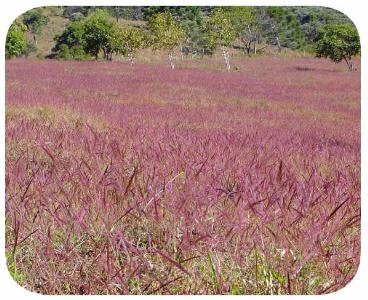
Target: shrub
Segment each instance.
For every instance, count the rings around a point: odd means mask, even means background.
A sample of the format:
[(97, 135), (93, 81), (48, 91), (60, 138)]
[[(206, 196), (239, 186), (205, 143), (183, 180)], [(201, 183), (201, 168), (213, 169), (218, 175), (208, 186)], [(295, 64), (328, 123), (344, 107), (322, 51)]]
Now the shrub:
[(6, 58), (10, 58), (19, 56), (23, 53), (26, 48), (26, 41), (25, 34), (26, 28), (24, 25), (17, 21), (16, 21), (10, 26), (6, 39), (6, 43), (5, 48)]

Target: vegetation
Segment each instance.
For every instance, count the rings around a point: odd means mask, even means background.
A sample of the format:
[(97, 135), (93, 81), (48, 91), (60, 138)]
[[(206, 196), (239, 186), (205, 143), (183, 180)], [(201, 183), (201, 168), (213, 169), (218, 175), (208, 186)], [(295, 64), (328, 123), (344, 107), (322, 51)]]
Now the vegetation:
[(112, 53), (120, 53), (124, 54), (123, 42), (121, 33), (118, 27), (114, 22), (110, 21), (108, 16), (107, 11), (98, 9), (90, 14), (86, 19), (83, 24), (83, 35), (85, 46), (85, 52), (95, 57), (96, 61), (101, 50), (103, 53), (103, 58), (106, 60), (112, 60)]
[(5, 52), (6, 58), (11, 58), (19, 56), (25, 52), (27, 44), (25, 34), (26, 28), (22, 23), (17, 20), (10, 26), (6, 39)]
[(110, 20), (105, 10), (96, 9), (88, 17), (82, 20), (71, 21), (61, 35), (55, 37), (56, 43), (53, 50), (57, 58), (66, 59), (73, 59), (78, 60), (87, 59), (91, 57), (98, 58), (101, 51), (105, 60), (112, 60), (112, 54), (119, 54), (128, 57), (130, 62), (134, 64), (136, 51), (146, 46), (148, 40), (147, 36), (143, 30), (129, 26), (122, 26), (117, 24)]
[[(345, 60), (351, 70), (354, 62), (359, 62), (359, 37), (352, 23), (339, 13), (325, 8), (295, 7), (183, 7), (178, 6), (116, 7), (41, 7), (28, 12), (11, 25), (6, 41), (5, 174), (5, 252), (9, 273), (16, 282), (31, 291), (46, 294), (325, 294), (339, 290), (351, 281), (359, 267), (361, 244), (361, 145), (360, 72), (345, 72), (345, 65), (333, 63)], [(23, 56), (49, 59), (11, 59)]]
[(207, 29), (210, 39), (210, 43), (215, 47), (220, 45), (226, 66), (228, 73), (231, 67), (229, 53), (227, 49), (236, 38), (236, 29), (232, 23), (231, 15), (229, 11), (224, 9), (220, 8), (215, 10), (214, 10), (210, 16), (207, 21)]
[[(55, 37), (55, 43), (51, 48), (52, 52), (44, 56), (51, 58), (81, 60), (102, 57), (106, 60), (113, 60), (113, 55), (127, 57), (132, 65), (136, 60), (138, 50), (149, 47), (153, 50), (161, 50), (167, 53), (171, 68), (175, 67), (175, 53), (180, 52), (182, 62), (188, 54), (192, 58), (213, 55), (219, 48), (224, 58), (226, 70), (230, 71), (230, 53), (232, 49), (240, 49), (249, 56), (259, 54), (275, 46), (280, 54), (284, 48), (317, 54), (317, 39), (321, 49), (321, 35), (326, 25), (337, 26), (334, 31), (341, 30), (341, 36), (348, 26), (356, 37), (354, 26), (346, 16), (332, 9), (317, 7), (200, 7), (165, 6), (127, 7), (113, 6), (109, 7), (73, 6), (62, 8), (62, 15), (69, 20), (63, 31)], [(50, 18), (44, 14), (46, 8), (38, 8), (25, 13), (22, 20), (33, 37), (34, 45), (28, 44), (25, 50), (12, 56), (29, 55), (37, 49), (37, 42), (36, 35), (39, 35)], [(353, 69), (352, 58), (360, 52), (354, 51), (338, 58), (333, 58), (336, 62), (344, 60), (350, 64), (349, 69)], [(352, 48), (359, 48), (359, 41), (354, 40)], [(348, 39), (344, 40), (349, 43)]]
[(260, 27), (256, 15), (256, 11), (254, 7), (232, 7), (225, 10), (230, 14), (231, 18), (230, 19), (233, 24), (237, 37), (241, 42), (243, 47), (243, 51), (250, 55), (251, 51), (255, 54), (257, 53), (257, 47), (258, 37), (260, 33)]
[(109, 11), (112, 17), (116, 18), (116, 22), (119, 22), (120, 19), (131, 20), (137, 20), (142, 19), (142, 8), (140, 7), (129, 7), (117, 6), (113, 6), (108, 8)]
[(270, 7), (266, 10), (272, 20), (269, 25), (267, 30), (265, 30), (265, 35), (268, 41), (275, 44), (281, 51), (281, 47), (286, 47), (292, 49), (302, 49), (305, 45), (305, 37), (301, 29), (300, 23), (298, 21), (297, 17), (289, 10), (285, 8), (281, 7)]
[(358, 33), (355, 27), (349, 24), (335, 24), (331, 25), (326, 25), (320, 28), (319, 34), (317, 40), (316, 49), (316, 53), (317, 57), (326, 57), (337, 63), (341, 62), (343, 59), (347, 65), (349, 70), (352, 71), (354, 67), (353, 60), (353, 56), (360, 54), (360, 41)]
[(62, 59), (71, 59), (80, 60), (87, 59), (87, 54), (85, 50), (84, 25), (83, 21), (71, 21), (67, 26), (64, 31), (60, 36), (56, 36), (55, 39), (56, 43), (52, 51), (56, 53), (56, 57)]
[(6, 66), (6, 219), (6, 249), (9, 271), (14, 279), (29, 290), (45, 294), (323, 294), (333, 292), (348, 284), (358, 269), (360, 256), (360, 72), (340, 72), (343, 67), (325, 59), (265, 56), (252, 59), (233, 57), (232, 64), (240, 68), (236, 72), (224, 73), (222, 56), (201, 60), (187, 60), (185, 68), (173, 71), (166, 67), (166, 55), (162, 65), (138, 64), (133, 69), (118, 62), (73, 62), (9, 60)]
[(143, 48), (147, 45), (149, 41), (147, 36), (145, 32), (141, 29), (132, 27), (124, 27), (126, 28), (122, 28), (122, 35), (123, 43), (127, 51), (128, 57), (129, 60), (131, 64), (135, 64), (136, 54), (138, 50)]
[(28, 31), (33, 35), (34, 44), (37, 45), (37, 40), (36, 36), (41, 33), (43, 29), (47, 24), (49, 20), (48, 16), (43, 15), (42, 11), (39, 7), (38, 9), (34, 9), (26, 12), (23, 16), (23, 22), (26, 26)]
[(181, 44), (182, 44), (185, 38), (185, 32), (179, 24), (173, 17), (170, 12), (167, 11), (162, 13), (158, 13), (152, 16), (149, 21), (149, 26), (151, 33), (151, 42), (153, 50), (162, 50), (167, 51), (168, 56), (170, 65), (173, 70), (175, 66), (173, 51)]

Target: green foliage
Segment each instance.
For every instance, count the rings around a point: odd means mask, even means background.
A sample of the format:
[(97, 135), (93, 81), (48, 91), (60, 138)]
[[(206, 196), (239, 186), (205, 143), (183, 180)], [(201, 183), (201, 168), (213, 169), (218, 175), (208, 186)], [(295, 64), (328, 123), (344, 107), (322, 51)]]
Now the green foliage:
[(274, 36), (278, 36), (280, 41), (281, 46), (293, 49), (298, 49), (302, 48), (305, 44), (305, 37), (298, 20), (295, 14), (288, 9), (284, 7), (267, 7), (267, 13), (272, 17), (272, 23), (270, 27), (270, 31), (266, 33), (272, 40)]
[(180, 24), (185, 32), (186, 39), (182, 45), (182, 51), (187, 54), (190, 53), (193, 55), (198, 54), (204, 55), (205, 54), (213, 54), (213, 47), (209, 43), (208, 35), (206, 31), (205, 16), (202, 10), (202, 8), (193, 6), (194, 7), (181, 7), (177, 8), (174, 12), (179, 20)]
[(70, 48), (65, 44), (61, 44), (59, 48), (59, 51), (57, 55), (57, 58), (67, 60), (85, 60), (90, 59), (90, 56), (87, 55), (81, 45), (76, 45)]
[[(226, 7), (170, 6), (125, 7), (121, 6), (102, 7), (90, 6), (71, 6), (57, 8), (63, 11), (63, 16), (70, 20), (62, 34), (55, 39), (56, 43), (49, 57), (55, 57), (71, 59), (83, 59), (83, 54), (88, 58), (93, 57), (97, 59), (102, 51), (104, 59), (111, 59), (114, 52), (124, 55), (135, 52), (126, 48), (138, 49), (147, 46), (148, 39), (153, 49), (161, 49), (173, 53), (174, 47), (180, 47), (181, 53), (196, 55), (205, 55), (214, 53), (215, 49), (220, 46), (223, 48), (230, 47), (240, 48), (249, 54), (254, 51), (256, 54), (257, 43), (276, 44), (280, 51), (282, 47), (307, 51), (313, 53), (320, 28), (326, 24), (351, 24), (350, 20), (344, 15), (336, 10), (320, 7)], [(37, 45), (36, 35), (40, 34), (47, 21), (50, 14), (50, 8), (37, 8), (25, 13), (22, 19), (29, 32), (33, 34), (34, 45)], [(145, 35), (144, 45), (134, 46), (135, 41), (142, 45), (141, 38), (118, 27), (119, 19), (134, 20), (147, 20), (150, 33)], [(67, 44), (69, 51), (64, 47), (59, 54), (61, 44)], [(34, 51), (33, 47), (28, 47), (29, 52)], [(112, 17), (116, 19), (115, 23)]]
[(251, 7), (229, 7), (225, 8), (227, 12), (231, 15), (231, 20), (236, 32), (236, 36), (241, 42), (243, 46), (245, 51), (249, 54), (250, 53), (251, 45), (253, 44), (255, 49), (255, 44), (258, 40), (259, 33), (260, 27), (257, 18), (255, 7)]
[(44, 27), (48, 24), (49, 20), (48, 16), (43, 15), (42, 11), (40, 8), (36, 8), (26, 12), (23, 16), (23, 22), (26, 26), (29, 32), (33, 34), (34, 38), (34, 40), (36, 35), (41, 33)]
[(236, 29), (231, 20), (232, 16), (230, 12), (223, 8), (218, 8), (212, 12), (207, 21), (207, 32), (209, 36), (209, 41), (210, 45), (219, 45), (224, 47), (228, 47), (235, 40), (236, 36)]
[(36, 52), (37, 51), (37, 47), (36, 46), (33, 42), (27, 41), (25, 49), (23, 53), (26, 57), (30, 56), (31, 54)]
[(133, 55), (140, 49), (145, 47), (148, 41), (148, 37), (142, 29), (132, 27), (128, 27), (122, 28), (123, 36), (123, 42), (128, 52), (129, 53)]
[(149, 6), (145, 7), (142, 7), (142, 18), (147, 21), (154, 15), (158, 13), (169, 12), (176, 18), (181, 22), (188, 19), (193, 19), (193, 16), (200, 14), (204, 15), (208, 15), (215, 8), (208, 6), (199, 6), (201, 7), (193, 6)]
[(73, 19), (73, 16), (76, 14), (81, 15), (84, 17), (93, 12), (96, 8), (97, 7), (89, 6), (66, 6), (68, 7), (64, 7), (63, 14), (64, 17), (66, 18)]
[(353, 68), (352, 63), (352, 57), (356, 55), (360, 54), (360, 42), (359, 35), (356, 29), (353, 25), (349, 24), (333, 24), (331, 25), (326, 25), (320, 28), (316, 46), (316, 57), (322, 57), (329, 58), (333, 61), (337, 63), (342, 62), (340, 61), (345, 60), (350, 70)]
[(219, 285), (217, 278), (217, 274), (216, 267), (215, 267), (210, 251), (208, 254), (208, 258), (211, 270), (212, 284), (214, 289), (218, 291)]
[(23, 24), (18, 21), (15, 21), (10, 27), (8, 31), (6, 39), (5, 52), (6, 58), (11, 58), (20, 56), (25, 51), (26, 47), (26, 39), (25, 34), (26, 28)]
[(130, 7), (120, 6), (112, 6), (108, 8), (108, 10), (111, 16), (115, 18), (118, 23), (119, 19), (138, 20), (142, 19), (143, 15), (142, 14), (142, 7), (138, 7), (134, 6)]
[(71, 21), (61, 35), (55, 37), (56, 44), (52, 50), (56, 55), (57, 58), (66, 59), (75, 59), (77, 60), (88, 59), (92, 56), (96, 58), (102, 50), (104, 59), (111, 60), (113, 53), (125, 55), (130, 53), (133, 57), (137, 50), (145, 46), (147, 39), (146, 34), (141, 29), (130, 27), (122, 27), (110, 20), (109, 16), (107, 11), (97, 9), (90, 14), (87, 18), (81, 21)]
[(113, 52), (122, 52), (119, 42), (121, 41), (121, 34), (116, 24), (110, 21), (108, 13), (105, 10), (97, 9), (87, 17), (84, 23), (84, 36), (83, 34), (84, 41), (85, 51), (89, 54), (95, 57), (95, 59), (98, 59), (98, 54), (102, 49), (103, 53), (104, 59), (111, 59)]
[(69, 60), (73, 59), (78, 60), (89, 59), (90, 57), (84, 50), (85, 45), (84, 40), (84, 25), (83, 21), (71, 21), (67, 26), (64, 31), (60, 36), (56, 36), (55, 39), (56, 43), (52, 50), (56, 54), (56, 58)]
[(57, 57), (61, 59), (70, 60), (73, 58), (69, 47), (65, 44), (61, 44), (59, 47), (59, 51)]
[(252, 7), (248, 6), (234, 7), (226, 7), (222, 9), (227, 13), (231, 15), (231, 21), (234, 27), (238, 34), (249, 29), (249, 26), (253, 26), (257, 25), (257, 21), (255, 9)]
[(185, 32), (169, 11), (164, 12), (155, 14), (150, 18), (149, 22), (149, 26), (151, 34), (150, 44), (154, 50), (163, 50), (167, 51), (169, 59), (170, 64), (172, 69), (175, 67), (173, 53), (174, 49), (180, 45), (182, 45), (185, 40)]
[(61, 45), (66, 45), (70, 48), (71, 48), (77, 45), (83, 45), (84, 41), (83, 39), (84, 31), (84, 26), (83, 22), (79, 21), (71, 21), (73, 22), (69, 22), (64, 31), (61, 35), (55, 37), (54, 40), (57, 42), (52, 50), (55, 52), (58, 52)]
[(18, 268), (16, 262), (16, 256), (12, 256), (14, 255), (9, 251), (6, 251), (5, 253), (8, 270), (12, 278), (21, 286), (22, 286), (25, 280), (25, 276), (24, 275)]
[(182, 43), (185, 38), (185, 33), (183, 29), (180, 25), (174, 18), (170, 12), (166, 11), (167, 12), (159, 13), (155, 14), (149, 21), (149, 27), (152, 35), (151, 39), (153, 50), (167, 50), (171, 52), (174, 48), (178, 46)]
[(168, 11), (170, 11), (170, 7), (168, 6), (145, 6), (147, 7), (143, 7), (142, 12), (143, 18), (145, 21), (149, 21), (155, 14), (162, 13)]

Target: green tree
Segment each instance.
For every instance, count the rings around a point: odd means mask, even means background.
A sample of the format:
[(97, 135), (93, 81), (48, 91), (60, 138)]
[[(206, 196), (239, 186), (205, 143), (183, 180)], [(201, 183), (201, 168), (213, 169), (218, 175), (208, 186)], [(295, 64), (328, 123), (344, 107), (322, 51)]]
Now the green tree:
[(206, 33), (205, 21), (205, 17), (200, 7), (192, 6), (188, 7), (175, 7), (171, 8), (173, 15), (178, 18), (181, 26), (185, 32), (186, 40), (180, 45), (183, 61), (183, 54), (191, 53), (193, 57), (199, 54), (202, 56), (206, 54), (212, 54), (212, 48), (208, 45), (208, 41)]
[(108, 8), (110, 15), (114, 17), (116, 20), (116, 22), (119, 22), (119, 19), (134, 20), (142, 19), (143, 18), (142, 13), (142, 7), (132, 6), (133, 7), (117, 6), (112, 6)]
[(120, 18), (125, 18), (127, 17), (128, 9), (129, 9), (128, 7), (116, 6), (111, 6), (113, 7), (109, 7), (109, 11), (112, 17), (113, 16), (116, 20), (118, 23)]
[(23, 22), (26, 26), (28, 31), (33, 35), (33, 39), (36, 46), (37, 44), (37, 40), (36, 35), (40, 34), (45, 26), (49, 23), (49, 18), (43, 14), (41, 9), (33, 9), (31, 10), (26, 12), (23, 16)]
[(223, 8), (218, 8), (212, 12), (207, 21), (207, 29), (209, 36), (210, 44), (221, 47), (223, 55), (227, 70), (229, 73), (231, 68), (230, 63), (229, 53), (227, 49), (236, 38), (236, 31), (231, 19), (231, 14)]
[(316, 45), (316, 57), (322, 57), (329, 58), (336, 63), (340, 63), (343, 59), (346, 63), (350, 71), (354, 70), (353, 59), (354, 56), (360, 54), (360, 42), (359, 35), (356, 29), (353, 25), (349, 24), (331, 24), (320, 27)]
[(98, 55), (102, 50), (104, 59), (108, 60), (112, 60), (112, 55), (114, 52), (119, 53), (123, 50), (120, 44), (122, 37), (120, 28), (114, 22), (110, 21), (108, 13), (105, 10), (97, 9), (88, 16), (84, 22), (84, 32), (83, 37), (85, 45), (85, 51), (95, 57), (96, 61), (98, 59)]
[(290, 8), (282, 7), (261, 7), (257, 9), (259, 17), (259, 21), (262, 27), (262, 35), (265, 39), (268, 44), (276, 45), (280, 53), (281, 51), (281, 47), (284, 47), (292, 49), (302, 49), (305, 45), (305, 37), (303, 32), (299, 21), (295, 13), (290, 10)]
[(122, 28), (123, 33), (123, 46), (126, 49), (128, 57), (130, 64), (135, 64), (136, 54), (138, 50), (143, 48), (147, 45), (147, 41), (148, 39), (145, 33), (142, 29), (132, 27), (128, 27)]
[(243, 46), (244, 51), (250, 56), (251, 49), (255, 55), (257, 51), (256, 45), (258, 38), (260, 28), (259, 25), (254, 7), (244, 6), (239, 7), (227, 7), (223, 9), (230, 14), (232, 23), (236, 32), (237, 38), (239, 39)]
[(164, 12), (155, 14), (150, 18), (149, 22), (149, 26), (152, 36), (152, 46), (154, 50), (163, 50), (167, 51), (170, 65), (173, 70), (175, 68), (174, 59), (173, 53), (175, 48), (180, 46), (185, 39), (185, 32), (169, 11)]
[(27, 43), (26, 44), (26, 39), (25, 35), (26, 29), (25, 25), (24, 25), (18, 21), (15, 21), (10, 27), (8, 31), (6, 39), (5, 52), (6, 58), (11, 58), (20, 56), (25, 51)]
[(84, 23), (81, 21), (73, 21), (69, 22), (64, 31), (61, 35), (55, 36), (54, 41), (55, 39), (56, 43), (52, 50), (58, 58), (69, 59), (83, 59), (83, 57), (87, 58), (87, 55), (84, 50), (85, 45), (84, 40)]

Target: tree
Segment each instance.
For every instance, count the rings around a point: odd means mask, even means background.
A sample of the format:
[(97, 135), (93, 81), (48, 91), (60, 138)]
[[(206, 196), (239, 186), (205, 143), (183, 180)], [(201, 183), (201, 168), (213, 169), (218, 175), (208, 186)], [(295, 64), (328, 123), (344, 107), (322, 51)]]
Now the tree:
[(83, 37), (85, 45), (85, 51), (95, 57), (96, 61), (98, 59), (98, 55), (102, 50), (104, 59), (108, 60), (112, 60), (112, 55), (114, 52), (119, 53), (123, 50), (120, 43), (122, 38), (121, 31), (115, 23), (109, 20), (109, 15), (105, 10), (97, 9), (88, 16), (84, 22), (83, 28), (84, 32)]
[(349, 70), (352, 71), (354, 67), (353, 62), (353, 56), (360, 54), (360, 42), (359, 35), (356, 29), (353, 25), (349, 24), (331, 24), (320, 27), (316, 45), (316, 57), (322, 57), (329, 58), (336, 63), (340, 63), (343, 59), (347, 65)]
[(47, 16), (43, 15), (41, 10), (39, 9), (33, 9), (31, 10), (26, 12), (23, 16), (23, 22), (26, 26), (28, 31), (33, 35), (34, 44), (37, 45), (37, 42), (36, 35), (40, 34), (45, 26), (48, 24), (49, 19)]
[(143, 20), (148, 21), (155, 15), (161, 13), (168, 11), (169, 11), (170, 7), (168, 6), (146, 6), (142, 8), (142, 12)]
[(143, 30), (138, 28), (130, 27), (130, 26), (122, 29), (123, 33), (123, 40), (124, 46), (126, 49), (128, 57), (130, 64), (134, 64), (135, 62), (136, 54), (138, 50), (146, 46), (147, 41), (147, 37)]
[(113, 7), (109, 7), (109, 11), (112, 17), (113, 16), (116, 20), (116, 22), (119, 22), (119, 19), (127, 16), (127, 10), (129, 9), (128, 7), (116, 6), (111, 6)]
[(109, 9), (111, 16), (113, 16), (116, 20), (116, 22), (119, 22), (119, 19), (135, 20), (142, 19), (142, 7), (132, 6), (134, 7), (115, 6), (109, 7)]
[(209, 36), (210, 42), (211, 43), (216, 46), (218, 45), (221, 46), (222, 51), (227, 70), (229, 73), (231, 68), (229, 54), (227, 49), (236, 38), (236, 33), (235, 28), (231, 20), (231, 14), (223, 8), (218, 8), (212, 12), (207, 21), (207, 28)]
[(224, 10), (231, 15), (231, 21), (234, 27), (236, 34), (243, 46), (244, 51), (249, 55), (252, 49), (255, 55), (257, 51), (256, 44), (258, 40), (259, 30), (259, 24), (257, 18), (255, 9), (252, 7), (248, 7), (242, 6), (240, 7), (228, 7)]
[(26, 29), (25, 25), (24, 25), (18, 21), (15, 21), (10, 27), (8, 31), (6, 39), (5, 52), (6, 58), (11, 58), (20, 56), (25, 51), (27, 43), (26, 44), (26, 39), (25, 35)]
[(286, 47), (292, 49), (299, 49), (304, 47), (305, 43), (305, 37), (300, 24), (296, 15), (289, 8), (283, 7), (269, 7), (263, 8), (263, 7), (259, 9), (260, 15), (260, 20), (262, 27), (263, 34), (266, 39), (268, 43), (276, 45), (280, 53), (281, 51), (281, 47)]
[(163, 50), (167, 51), (170, 65), (173, 70), (175, 68), (174, 61), (173, 53), (174, 49), (180, 45), (184, 41), (185, 37), (185, 32), (169, 11), (164, 11), (166, 12), (158, 13), (152, 16), (149, 21), (149, 27), (152, 34), (152, 45), (154, 50)]
[(54, 39), (56, 43), (52, 50), (58, 58), (67, 59), (75, 59), (80, 60), (86, 58), (87, 54), (84, 50), (85, 45), (84, 38), (84, 23), (81, 21), (70, 21), (61, 35), (55, 37)]
[(213, 54), (212, 49), (208, 43), (205, 22), (205, 17), (200, 7), (191, 6), (189, 7), (172, 7), (171, 10), (174, 17), (178, 18), (179, 22), (185, 33), (186, 38), (180, 46), (181, 50), (182, 58), (183, 61), (183, 54), (191, 53), (193, 57), (199, 54), (202, 56), (206, 54)]

